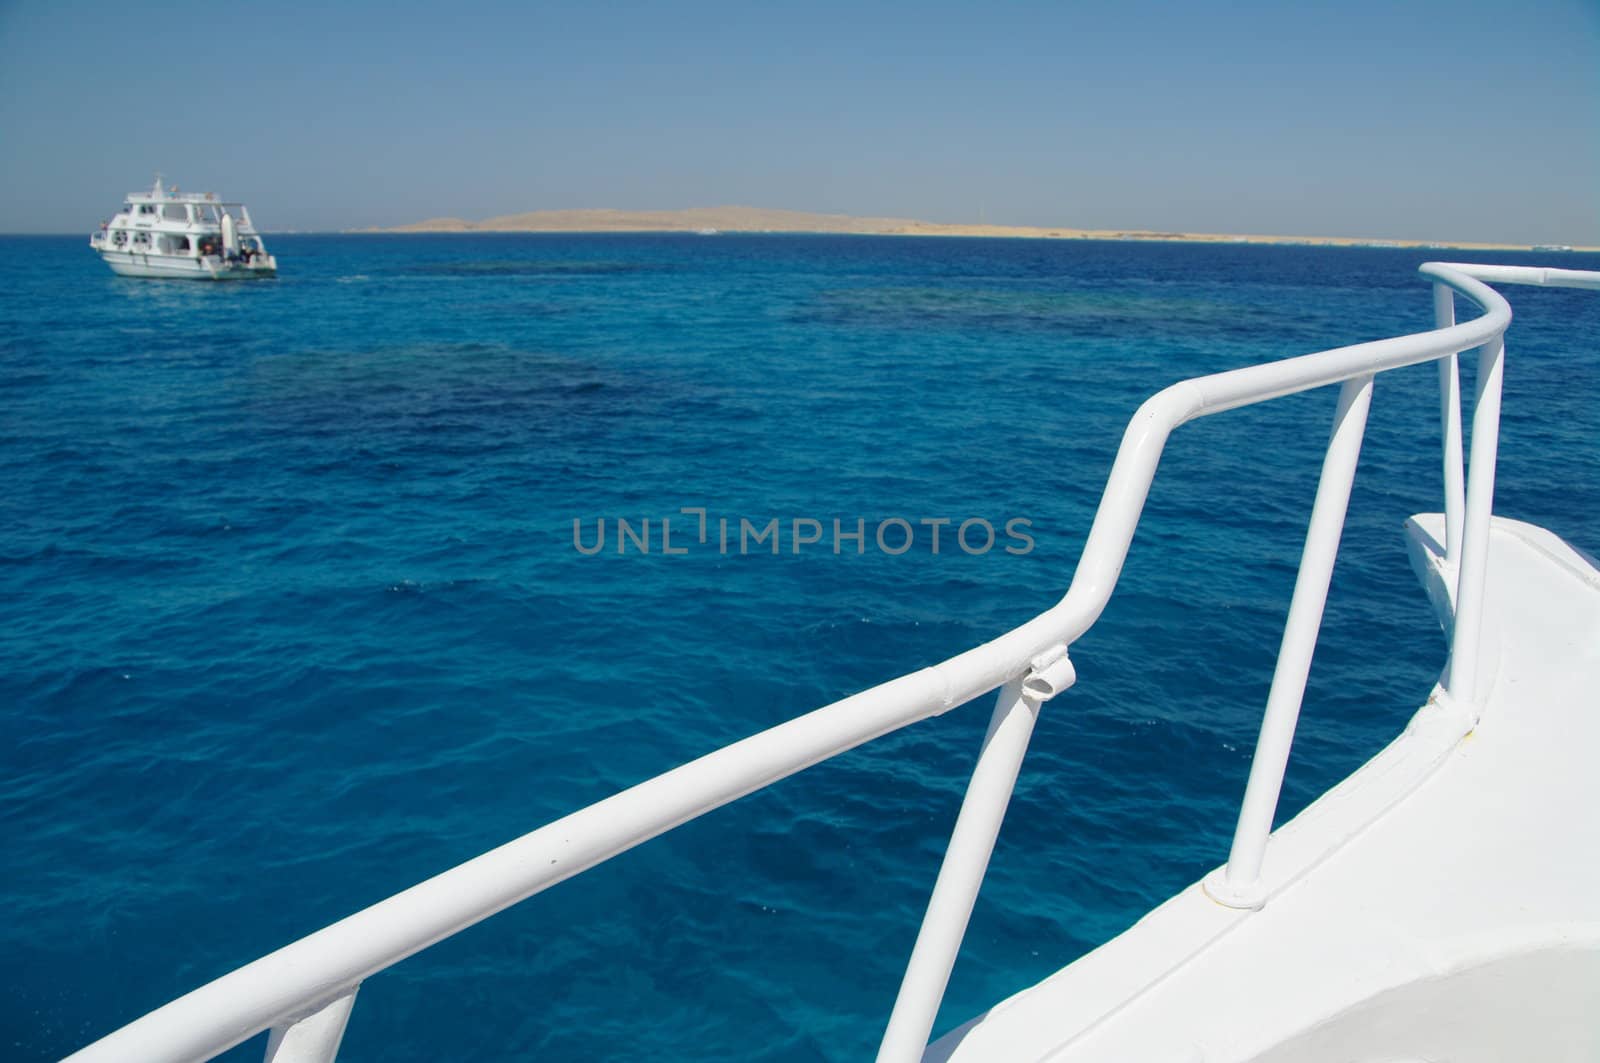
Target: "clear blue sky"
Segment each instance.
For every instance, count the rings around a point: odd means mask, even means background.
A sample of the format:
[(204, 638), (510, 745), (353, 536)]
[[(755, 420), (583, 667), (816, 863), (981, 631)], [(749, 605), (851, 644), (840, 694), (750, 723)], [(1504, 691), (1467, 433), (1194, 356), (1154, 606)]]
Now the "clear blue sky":
[(997, 223), (1600, 245), (1600, 0), (1158, 3), (1136, 0), (1035, 3), (671, 3), (371, 4), (223, 3), (105, 4), (0, 0), (0, 231), (87, 231), (158, 169), (185, 188), (245, 199), (268, 230), (341, 228), (574, 207), (665, 208), (733, 204)]

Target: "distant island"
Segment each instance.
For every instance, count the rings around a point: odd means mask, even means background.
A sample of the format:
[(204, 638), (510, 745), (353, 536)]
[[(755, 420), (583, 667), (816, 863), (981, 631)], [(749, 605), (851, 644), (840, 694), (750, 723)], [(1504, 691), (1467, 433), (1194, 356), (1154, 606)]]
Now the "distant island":
[(731, 233), (808, 233), (913, 236), (957, 236), (1068, 239), (1424, 248), (1439, 247), (1491, 250), (1528, 250), (1530, 245), (1248, 234), (1230, 234), (939, 223), (900, 218), (850, 216), (737, 206), (671, 210), (628, 210), (598, 209), (533, 211), (473, 221), (450, 217), (432, 219), (395, 227), (354, 230), (360, 232), (413, 233), (614, 233), (634, 232)]

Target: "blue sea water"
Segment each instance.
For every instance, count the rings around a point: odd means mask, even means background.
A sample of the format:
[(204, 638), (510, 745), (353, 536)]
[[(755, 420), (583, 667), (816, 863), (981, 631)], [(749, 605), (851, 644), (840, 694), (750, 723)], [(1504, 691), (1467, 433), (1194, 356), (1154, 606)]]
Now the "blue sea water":
[[(1067, 586), (1125, 421), (1143, 398), (1176, 378), (1428, 327), (1432, 309), (1417, 263), (1462, 252), (981, 240), (666, 236), (276, 237), (280, 279), (232, 286), (114, 278), (78, 238), (0, 238), (0, 779), (2, 1056), (53, 1058), (250, 959), (543, 823), (713, 748), (996, 635), (1053, 603)], [(373, 978), (361, 990), (341, 1059), (846, 1060), (868, 1055), (881, 1032), (989, 712), (976, 703), (826, 763), (636, 849)], [(1074, 650), (1080, 685), (1045, 708), (938, 1024), (945, 1030), (1103, 941), (1224, 858), (1274, 658), (1335, 396), (1330, 389), (1186, 425), (1172, 439), (1112, 606)], [(1422, 702), (1443, 662), (1443, 641), (1406, 563), (1399, 522), (1439, 506), (1436, 377), (1424, 366), (1382, 376), (1285, 794), (1285, 817), (1379, 750)], [(1497, 511), (1546, 525), (1591, 552), (1599, 548), (1600, 297), (1514, 289)], [(782, 521), (782, 553), (737, 549), (738, 520)], [(1000, 537), (987, 553), (959, 550), (951, 536), (970, 517), (990, 521)], [(896, 516), (919, 534), (900, 556), (877, 549), (871, 529)], [(617, 518), (653, 526), (652, 552), (617, 554)], [(573, 520), (610, 522), (606, 551), (590, 557), (574, 547)], [(1600, 256), (1495, 254), (1479, 259), (1600, 268)], [(832, 550), (832, 520), (867, 523), (866, 551)], [(790, 521), (811, 518), (823, 541), (791, 553)], [(707, 510), (711, 544), (695, 543), (683, 506)], [(1010, 519), (1026, 519), (1031, 552), (1006, 552)], [(714, 547), (719, 517), (737, 529), (728, 554)], [(936, 554), (920, 521), (950, 520)], [(661, 518), (673, 518), (676, 555), (661, 552)]]

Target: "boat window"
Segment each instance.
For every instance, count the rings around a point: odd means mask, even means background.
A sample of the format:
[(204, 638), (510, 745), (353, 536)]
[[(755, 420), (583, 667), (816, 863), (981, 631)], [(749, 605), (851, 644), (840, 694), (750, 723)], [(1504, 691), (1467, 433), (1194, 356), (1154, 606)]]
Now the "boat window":
[(121, 212), (130, 216), (135, 213), (135, 206), (131, 203), (125, 203), (122, 208)]
[(163, 205), (162, 211), (162, 216), (165, 220), (174, 221), (188, 221), (188, 210), (186, 205), (182, 204), (170, 204)]
[(142, 215), (153, 215), (157, 212), (153, 204), (141, 204), (139, 207), (139, 213)]
[(217, 210), (215, 206), (208, 204), (197, 207), (198, 220), (214, 224), (218, 221)]
[(150, 245), (150, 232), (140, 231), (133, 234), (133, 243), (136, 245)]

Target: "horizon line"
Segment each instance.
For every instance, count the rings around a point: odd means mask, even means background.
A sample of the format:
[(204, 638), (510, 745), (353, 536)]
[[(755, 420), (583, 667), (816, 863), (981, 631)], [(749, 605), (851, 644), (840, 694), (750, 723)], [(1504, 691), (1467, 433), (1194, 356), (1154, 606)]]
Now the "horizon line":
[[(1446, 250), (1535, 252), (1589, 254), (1600, 253), (1600, 246), (1515, 243), (1495, 241), (1439, 241), (1435, 240), (1259, 234), (1164, 232), (1129, 230), (1080, 230), (1027, 226), (970, 225), (963, 223), (915, 223), (930, 226), (927, 230), (890, 232), (874, 230), (855, 231), (791, 229), (719, 229), (707, 234), (695, 228), (577, 229), (504, 228), (418, 229), (405, 226), (332, 229), (261, 229), (262, 236), (492, 237), (515, 236), (740, 236), (794, 237), (820, 236), (843, 237), (980, 240), (986, 239), (1132, 243), (1155, 243), (1242, 246), (1290, 246), (1376, 250)], [(54, 231), (0, 231), (0, 238), (70, 238), (84, 235), (76, 230)], [(983, 232), (937, 231), (944, 228), (988, 230)]]

